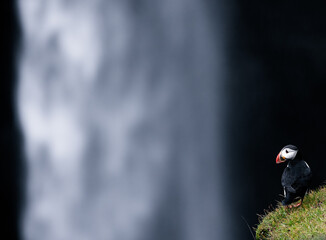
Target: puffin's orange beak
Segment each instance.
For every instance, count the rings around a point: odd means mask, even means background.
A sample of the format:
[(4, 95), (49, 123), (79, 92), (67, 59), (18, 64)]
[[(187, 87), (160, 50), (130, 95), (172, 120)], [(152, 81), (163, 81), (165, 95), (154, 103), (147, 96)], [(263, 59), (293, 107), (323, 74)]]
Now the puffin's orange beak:
[(281, 152), (277, 155), (276, 162), (277, 164), (281, 163), (285, 161), (285, 157), (282, 156), (281, 158), (283, 159), (281, 161), (280, 156)]

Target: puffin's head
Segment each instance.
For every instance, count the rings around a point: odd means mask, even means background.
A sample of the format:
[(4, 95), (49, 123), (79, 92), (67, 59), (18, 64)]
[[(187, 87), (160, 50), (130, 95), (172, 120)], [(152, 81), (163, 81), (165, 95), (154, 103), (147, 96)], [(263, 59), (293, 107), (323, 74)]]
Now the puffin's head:
[(296, 146), (292, 145), (288, 145), (284, 147), (277, 156), (276, 161), (277, 164), (288, 161), (289, 160), (293, 160), (296, 156), (298, 152), (298, 148)]

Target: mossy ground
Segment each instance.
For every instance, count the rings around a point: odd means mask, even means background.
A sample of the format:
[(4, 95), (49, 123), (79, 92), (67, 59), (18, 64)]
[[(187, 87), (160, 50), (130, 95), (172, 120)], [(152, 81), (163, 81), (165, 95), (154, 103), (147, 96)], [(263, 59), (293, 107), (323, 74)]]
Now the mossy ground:
[(266, 213), (266, 215), (260, 217), (260, 222), (256, 230), (256, 239), (268, 239), (272, 240), (285, 239), (293, 240), (300, 239), (312, 239), (316, 240), (322, 239), (326, 239), (326, 187), (324, 186), (317, 190), (311, 192), (304, 197), (303, 205), (297, 208), (286, 209), (279, 203), (276, 209), (270, 212)]

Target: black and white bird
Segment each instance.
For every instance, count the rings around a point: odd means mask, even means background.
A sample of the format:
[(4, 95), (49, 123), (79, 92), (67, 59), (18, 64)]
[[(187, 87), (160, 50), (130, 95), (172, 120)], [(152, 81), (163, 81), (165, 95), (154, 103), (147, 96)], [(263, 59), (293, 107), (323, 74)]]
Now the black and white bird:
[(300, 199), (299, 203), (292, 207), (297, 207), (301, 205), (307, 190), (310, 184), (312, 176), (311, 170), (308, 164), (304, 161), (301, 153), (297, 147), (293, 145), (286, 145), (280, 152), (277, 156), (276, 161), (277, 164), (284, 162), (288, 162), (288, 164), (284, 171), (282, 175), (281, 182), (284, 189), (284, 200), (282, 201), (282, 205), (288, 207), (292, 208), (291, 204), (296, 201)]

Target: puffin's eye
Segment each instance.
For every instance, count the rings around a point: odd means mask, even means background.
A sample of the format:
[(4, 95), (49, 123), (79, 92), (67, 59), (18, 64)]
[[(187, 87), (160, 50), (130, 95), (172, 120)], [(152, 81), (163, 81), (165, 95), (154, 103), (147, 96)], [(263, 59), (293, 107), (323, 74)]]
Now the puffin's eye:
[(288, 153), (289, 153), (287, 149), (285, 152)]

